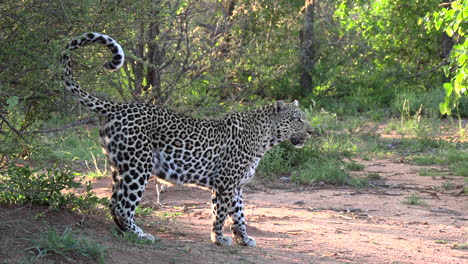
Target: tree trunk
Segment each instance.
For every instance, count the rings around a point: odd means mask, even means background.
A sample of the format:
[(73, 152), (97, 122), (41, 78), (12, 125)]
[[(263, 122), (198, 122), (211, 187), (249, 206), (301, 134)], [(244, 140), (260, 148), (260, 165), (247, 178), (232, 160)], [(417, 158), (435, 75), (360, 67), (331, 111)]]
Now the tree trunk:
[(301, 38), (302, 58), (302, 73), (301, 77), (302, 93), (304, 97), (311, 93), (313, 89), (312, 78), (310, 72), (314, 65), (314, 13), (315, 5), (314, 0), (305, 0), (305, 6), (304, 25)]
[[(444, 60), (448, 63), (450, 54), (454, 45), (455, 45), (455, 41), (453, 37), (449, 37), (446, 32), (442, 32), (442, 36), (440, 54), (440, 58)], [(451, 4), (454, 0), (446, 0), (442, 1), (448, 4), (446, 7), (447, 9), (451, 9)], [(446, 76), (444, 73), (442, 79), (444, 83), (446, 82), (450, 82), (450, 76)]]
[[(135, 77), (134, 84), (133, 100), (138, 101), (142, 100), (143, 85), (144, 73), (144, 68), (143, 63), (139, 62), (134, 62), (132, 66)], [(143, 58), (144, 54), (145, 44), (145, 24), (142, 22), (140, 22), (138, 36), (136, 42), (137, 43), (134, 52), (137, 58)]]

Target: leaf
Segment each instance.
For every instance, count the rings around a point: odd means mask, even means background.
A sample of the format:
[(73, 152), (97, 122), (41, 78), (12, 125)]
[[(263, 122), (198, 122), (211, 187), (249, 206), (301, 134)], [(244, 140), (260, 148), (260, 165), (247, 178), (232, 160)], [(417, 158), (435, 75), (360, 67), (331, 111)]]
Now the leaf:
[(461, 97), (461, 96), (463, 92), (463, 91), (467, 89), (467, 86), (462, 84), (460, 84), (454, 87), (456, 88), (454, 89), (455, 93), (458, 98)]
[(18, 105), (19, 101), (19, 98), (16, 96), (13, 96), (9, 97), (6, 101), (6, 102), (10, 109), (11, 109)]
[(458, 57), (458, 62), (459, 66), (463, 66), (465, 63), (468, 57), (468, 55), (467, 55), (463, 53)]
[(458, 72), (455, 78), (455, 86), (458, 85), (462, 84), (465, 78), (465, 73), (463, 71), (459, 71), (461, 72)]
[(444, 71), (445, 77), (446, 77), (448, 78), (450, 74), (450, 66), (447, 65), (447, 66), (442, 67), (443, 71)]
[(444, 103), (440, 103), (439, 106), (439, 110), (442, 115), (446, 115), (447, 114), (447, 110), (445, 105)]
[(450, 96), (452, 92), (453, 88), (453, 85), (450, 83), (444, 83), (443, 86), (445, 90), (446, 94), (446, 96)]
[(439, 30), (441, 28), (443, 21), (443, 19), (438, 19), (437, 21), (436, 19), (434, 26), (436, 30)]
[(464, 19), (468, 19), (468, 8), (463, 8), (462, 13), (463, 20)]
[(439, 104), (439, 110), (441, 113), (442, 114), (450, 115), (451, 114), (450, 101), (451, 103), (450, 97), (445, 97), (444, 102)]
[(420, 16), (417, 21), (417, 25), (421, 25), (423, 22), (423, 20)]
[(451, 10), (447, 10), (446, 14), (445, 12), (445, 17), (450, 19), (454, 17), (455, 11), (454, 9), (449, 9)]
[(445, 32), (446, 32), (448, 37), (452, 37), (454, 32), (452, 28), (451, 27), (447, 27), (449, 28), (446, 28)]

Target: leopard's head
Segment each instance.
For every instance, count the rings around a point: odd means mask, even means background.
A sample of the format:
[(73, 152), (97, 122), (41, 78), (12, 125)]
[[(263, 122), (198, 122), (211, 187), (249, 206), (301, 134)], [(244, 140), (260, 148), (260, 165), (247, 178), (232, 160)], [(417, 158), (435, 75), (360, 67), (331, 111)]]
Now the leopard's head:
[(306, 115), (298, 106), (298, 101), (295, 100), (293, 103), (287, 103), (279, 101), (275, 104), (275, 114), (273, 132), (274, 139), (279, 143), (280, 142), (288, 140), (297, 148), (302, 148), (306, 140), (307, 140), (314, 134), (314, 130), (307, 120)]

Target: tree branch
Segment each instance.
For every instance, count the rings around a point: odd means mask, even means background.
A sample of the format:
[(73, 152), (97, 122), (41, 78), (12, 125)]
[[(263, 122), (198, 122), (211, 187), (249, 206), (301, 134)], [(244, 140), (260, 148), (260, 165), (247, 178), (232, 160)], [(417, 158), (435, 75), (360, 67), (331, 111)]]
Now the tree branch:
[(23, 137), (23, 133), (19, 131), (9, 123), (7, 119), (0, 113), (0, 119), (2, 119), (9, 128), (13, 131), (24, 141), (29, 144), (29, 141), (25, 138)]
[(28, 132), (20, 132), (20, 134), (45, 134), (57, 132), (65, 130), (70, 128), (73, 127), (86, 124), (95, 124), (96, 122), (94, 118), (92, 117), (87, 117), (89, 118), (79, 120), (66, 125), (64, 127), (58, 128), (47, 129), (43, 130), (39, 130)]

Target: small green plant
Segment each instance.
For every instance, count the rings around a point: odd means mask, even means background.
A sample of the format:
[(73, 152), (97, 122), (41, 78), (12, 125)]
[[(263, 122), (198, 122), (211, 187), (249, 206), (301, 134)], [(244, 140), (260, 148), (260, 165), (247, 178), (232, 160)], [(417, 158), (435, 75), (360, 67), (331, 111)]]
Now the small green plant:
[(76, 262), (75, 257), (78, 256), (92, 259), (100, 263), (104, 263), (104, 259), (106, 255), (107, 248), (95, 242), (90, 241), (87, 239), (78, 238), (68, 229), (61, 233), (55, 229), (50, 227), (46, 232), (40, 233), (38, 239), (26, 238), (25, 239), (33, 243), (33, 246), (25, 249), (35, 255), (35, 261), (46, 258), (47, 256), (58, 255), (62, 257), (67, 261), (72, 262)]
[[(122, 232), (115, 228), (111, 229), (111, 231), (112, 237), (119, 239), (119, 240), (123, 240), (133, 244), (141, 245), (146, 244), (151, 244), (155, 243), (155, 241), (150, 240), (146, 239), (141, 239), (143, 238), (138, 237), (138, 234), (131, 232)], [(157, 242), (158, 238), (156, 238), (156, 240)]]
[(345, 163), (345, 167), (347, 170), (356, 171), (363, 171), (365, 167), (363, 164), (355, 162), (356, 161), (353, 161)]
[(441, 186), (443, 189), (448, 190), (452, 190), (456, 188), (456, 185), (450, 181), (447, 180), (443, 182)]
[(148, 216), (152, 214), (153, 210), (151, 207), (146, 207), (138, 206), (137, 208), (136, 206), (135, 214), (138, 216)]
[(437, 177), (446, 176), (448, 173), (445, 171), (443, 171), (431, 168), (421, 168), (418, 173), (421, 176), (430, 176), (435, 179)]
[(453, 244), (453, 248), (457, 249), (461, 249), (465, 250), (468, 249), (468, 241), (467, 243), (461, 244), (455, 243), (457, 244)]
[(369, 186), (369, 182), (367, 178), (350, 178), (348, 181), (348, 185), (355, 188), (364, 188)]
[(85, 176), (88, 178), (95, 179), (99, 179), (104, 177), (108, 174), (107, 167), (107, 159), (104, 159), (104, 170), (101, 170), (98, 165), (98, 160), (91, 150), (90, 152), (91, 157), (92, 156), (93, 165), (94, 167), (94, 171), (90, 169), (90, 167), (87, 160), (85, 160), (85, 163), (88, 169), (88, 171), (93, 171)]
[(412, 158), (412, 162), (416, 165), (424, 166), (438, 164), (440, 163), (440, 159), (437, 158), (433, 156), (419, 156)]
[(382, 179), (382, 177), (379, 173), (375, 172), (371, 172), (367, 174), (367, 179), (372, 180), (378, 180)]
[(80, 187), (82, 185), (74, 180), (76, 175), (68, 169), (59, 170), (55, 168), (53, 169), (41, 170), (37, 169), (33, 170), (28, 167), (21, 167), (14, 164), (11, 164), (2, 171), (0, 171), (0, 202), (15, 204), (20, 204), (26, 202), (36, 203), (50, 206), (54, 208), (58, 208), (68, 203), (75, 195), (71, 193), (62, 193), (62, 190), (67, 190)]
[(341, 164), (337, 161), (332, 159), (323, 159), (319, 158), (309, 160), (307, 164), (299, 170), (293, 173), (291, 177), (292, 181), (297, 183), (302, 184), (314, 185), (326, 183), (330, 184), (343, 185), (349, 184), (349, 175), (341, 168)]
[(406, 199), (402, 202), (405, 204), (410, 205), (427, 206), (428, 206), (428, 204), (421, 200), (421, 199), (417, 193), (413, 193), (411, 196), (404, 198)]
[(91, 183), (87, 181), (84, 195), (78, 195), (68, 191), (72, 189), (82, 187), (80, 182), (74, 181), (79, 174), (73, 173), (67, 168), (60, 170), (55, 168), (42, 170), (38, 169), (31, 169), (25, 166), (23, 167), (13, 164), (9, 164), (4, 170), (0, 171), (0, 203), (21, 204), (28, 202), (36, 204), (45, 205), (55, 209), (67, 206), (77, 210), (86, 210), (94, 208), (107, 202), (106, 198), (102, 199), (96, 196), (92, 191)]
[(156, 212), (156, 216), (160, 218), (174, 218), (180, 216), (184, 215), (183, 214), (182, 212)]
[(468, 164), (466, 163), (455, 163), (448, 167), (453, 171), (453, 173), (454, 175), (467, 177), (468, 175)]
[(275, 177), (279, 175), (288, 173), (292, 170), (293, 164), (296, 158), (296, 151), (285, 144), (280, 144), (269, 151), (265, 154), (260, 163), (258, 169), (259, 173), (264, 179), (271, 180), (275, 179)]

